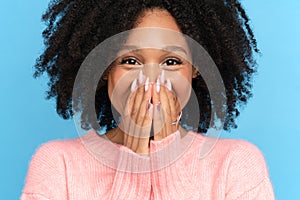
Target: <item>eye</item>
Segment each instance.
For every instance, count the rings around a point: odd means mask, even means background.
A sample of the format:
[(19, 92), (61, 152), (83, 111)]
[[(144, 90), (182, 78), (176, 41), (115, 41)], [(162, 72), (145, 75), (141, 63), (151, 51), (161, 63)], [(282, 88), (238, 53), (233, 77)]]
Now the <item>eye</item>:
[(170, 58), (168, 59), (161, 64), (167, 66), (177, 65), (181, 65), (182, 63), (182, 61), (176, 58)]
[(127, 58), (123, 58), (120, 63), (120, 64), (135, 65), (140, 65), (140, 64), (135, 58), (129, 57)]

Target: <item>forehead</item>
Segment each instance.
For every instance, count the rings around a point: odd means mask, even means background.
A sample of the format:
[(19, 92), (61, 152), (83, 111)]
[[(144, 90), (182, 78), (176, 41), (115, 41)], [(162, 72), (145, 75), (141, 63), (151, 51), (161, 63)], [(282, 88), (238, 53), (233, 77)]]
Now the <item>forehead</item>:
[(135, 28), (154, 27), (164, 28), (172, 30), (177, 32), (181, 32), (181, 31), (175, 19), (168, 11), (161, 9), (150, 9), (152, 10), (147, 10), (140, 14), (138, 18), (136, 23)]
[(127, 33), (125, 41), (121, 42), (123, 43), (121, 49), (127, 51), (127, 50), (150, 49), (157, 49), (169, 51), (179, 50), (187, 54), (189, 53), (188, 46), (184, 37), (176, 21), (168, 11), (159, 8), (155, 8), (144, 11), (140, 14), (135, 24), (134, 29), (132, 29)]
[(145, 49), (154, 49), (171, 52), (179, 54), (183, 57), (190, 57), (190, 51), (186, 41), (186, 36), (179, 32), (168, 29), (157, 27), (146, 27), (142, 28), (136, 28), (129, 31), (123, 44), (119, 53), (119, 55), (125, 53), (138, 50)]

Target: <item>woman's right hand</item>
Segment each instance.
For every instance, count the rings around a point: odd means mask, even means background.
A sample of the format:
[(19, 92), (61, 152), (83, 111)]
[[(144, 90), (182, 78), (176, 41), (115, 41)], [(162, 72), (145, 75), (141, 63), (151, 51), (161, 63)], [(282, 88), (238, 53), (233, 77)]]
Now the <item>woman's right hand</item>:
[(131, 85), (131, 96), (130, 94), (126, 105), (125, 112), (122, 116), (121, 124), (119, 125), (125, 134), (124, 135), (123, 145), (129, 148), (135, 152), (142, 155), (143, 154), (147, 155), (149, 151), (149, 147), (148, 147), (152, 122), (151, 114), (153, 105), (150, 103), (151, 97), (152, 86), (149, 82), (149, 78), (144, 77), (140, 72), (139, 78), (134, 80)]

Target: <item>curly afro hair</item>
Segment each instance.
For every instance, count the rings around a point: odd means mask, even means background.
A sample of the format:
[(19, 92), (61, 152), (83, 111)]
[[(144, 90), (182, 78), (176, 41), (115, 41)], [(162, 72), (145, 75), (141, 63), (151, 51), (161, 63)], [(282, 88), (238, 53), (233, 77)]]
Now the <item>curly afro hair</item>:
[[(227, 106), (224, 129), (228, 131), (237, 127), (235, 119), (240, 113), (241, 106), (246, 104), (248, 100), (252, 95), (252, 78), (256, 70), (256, 63), (253, 54), (259, 51), (245, 11), (237, 0), (117, 0), (52, 0), (49, 4), (47, 11), (43, 14), (42, 19), (48, 25), (43, 32), (45, 50), (36, 61), (34, 77), (47, 73), (49, 77), (47, 99), (55, 98), (57, 113), (66, 120), (73, 116), (72, 105), (72, 91), (76, 76), (81, 64), (90, 51), (106, 39), (123, 31), (133, 29), (140, 14), (147, 10), (156, 8), (167, 10), (177, 22), (182, 32), (197, 41), (211, 56), (218, 68), (224, 82), (227, 100)], [(95, 123), (110, 130), (118, 125), (112, 116), (111, 105), (107, 92), (107, 81), (98, 86), (95, 98), (95, 107), (99, 122), (91, 122), (91, 118), (84, 109), (81, 117), (82, 125), (85, 129), (97, 127)], [(209, 127), (211, 107), (211, 101), (207, 87), (202, 77), (198, 76), (192, 80), (192, 86), (197, 96), (201, 112), (199, 118), (198, 132), (206, 133)]]

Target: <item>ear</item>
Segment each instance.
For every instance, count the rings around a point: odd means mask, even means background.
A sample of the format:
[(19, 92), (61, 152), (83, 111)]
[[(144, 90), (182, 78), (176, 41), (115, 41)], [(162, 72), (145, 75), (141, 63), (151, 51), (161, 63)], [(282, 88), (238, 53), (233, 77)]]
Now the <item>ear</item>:
[(101, 80), (106, 81), (108, 80), (108, 72), (109, 71), (105, 70), (101, 77)]
[(106, 75), (103, 75), (101, 79), (105, 81), (109, 80), (108, 79), (108, 74), (104, 74)]
[(107, 81), (108, 79), (109, 73), (111, 69), (112, 66), (111, 65), (106, 69), (105, 70), (102, 75), (101, 78), (101, 80)]
[(192, 78), (195, 78), (199, 76), (200, 75), (198, 69), (197, 68), (193, 66), (192, 74)]

